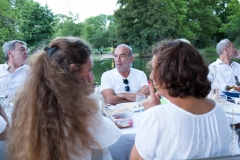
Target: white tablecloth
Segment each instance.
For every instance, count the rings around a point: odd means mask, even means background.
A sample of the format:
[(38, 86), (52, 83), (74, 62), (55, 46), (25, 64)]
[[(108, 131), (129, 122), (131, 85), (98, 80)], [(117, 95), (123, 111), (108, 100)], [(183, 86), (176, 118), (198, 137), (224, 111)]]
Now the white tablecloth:
[(5, 145), (6, 141), (0, 141), (0, 160), (7, 160), (6, 147)]
[(113, 160), (129, 160), (130, 158), (130, 153), (133, 145), (135, 141), (135, 137), (137, 130), (138, 123), (140, 119), (141, 114), (137, 113), (134, 113), (133, 122), (133, 126), (128, 128), (125, 128), (121, 129), (122, 133), (122, 134), (120, 138), (116, 143), (109, 147), (109, 150), (112, 156)]

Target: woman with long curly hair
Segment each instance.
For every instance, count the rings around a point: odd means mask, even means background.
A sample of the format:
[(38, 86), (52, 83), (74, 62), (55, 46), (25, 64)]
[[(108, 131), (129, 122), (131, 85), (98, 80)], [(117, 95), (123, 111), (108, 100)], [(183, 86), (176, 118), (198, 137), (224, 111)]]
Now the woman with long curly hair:
[(102, 116), (96, 101), (89, 95), (94, 92), (94, 76), (92, 72), (93, 64), (91, 56), (91, 51), (88, 45), (81, 39), (74, 37), (60, 37), (55, 39), (51, 42), (49, 47), (39, 51), (31, 56), (29, 63), (31, 68), (28, 79), (20, 92), (18, 92), (15, 102), (15, 108), (12, 115), (12, 125), (9, 131), (8, 144), (8, 155), (10, 160), (69, 160), (82, 159), (86, 160), (91, 159), (93, 149), (101, 149), (106, 148), (117, 141), (121, 134), (118, 128), (108, 119)]
[[(208, 68), (199, 52), (189, 43), (180, 39), (175, 40), (156, 45), (157, 46), (153, 48), (152, 71), (149, 78), (153, 80), (153, 83), (150, 82), (150, 97), (143, 104), (147, 109), (142, 116), (136, 136), (135, 140), (135, 144), (132, 149), (130, 160), (154, 159), (158, 160), (187, 159), (209, 157), (215, 157), (225, 155), (230, 155), (231, 134), (231, 130), (229, 122), (223, 110), (219, 104), (211, 100), (206, 98), (210, 90), (211, 85), (207, 78), (208, 72)], [(168, 99), (170, 103), (159, 105), (159, 96), (163, 96)], [(156, 92), (154, 92), (154, 88), (156, 88)]]

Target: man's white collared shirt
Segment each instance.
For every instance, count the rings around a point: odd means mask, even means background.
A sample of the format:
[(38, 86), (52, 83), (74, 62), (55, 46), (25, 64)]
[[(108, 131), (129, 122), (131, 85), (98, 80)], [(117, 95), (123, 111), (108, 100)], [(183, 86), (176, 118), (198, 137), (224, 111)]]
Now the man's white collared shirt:
[(218, 82), (219, 86), (219, 87), (221, 90), (225, 90), (225, 88), (227, 85), (232, 86), (237, 86), (235, 76), (237, 76), (237, 77), (240, 82), (240, 64), (236, 62), (231, 62), (230, 66), (224, 63), (219, 59), (217, 59), (216, 64), (216, 78)]
[(25, 64), (20, 67), (12, 73), (11, 74), (8, 70), (9, 67), (8, 64), (4, 63), (6, 64), (0, 64), (0, 97), (9, 98), (7, 99), (12, 99), (17, 90), (23, 85), (25, 81), (27, 76), (27, 72), (29, 68), (29, 66)]

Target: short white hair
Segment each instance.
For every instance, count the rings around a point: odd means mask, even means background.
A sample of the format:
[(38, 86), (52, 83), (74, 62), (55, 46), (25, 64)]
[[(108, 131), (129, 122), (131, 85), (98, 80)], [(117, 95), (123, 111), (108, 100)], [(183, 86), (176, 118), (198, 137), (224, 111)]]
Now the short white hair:
[(129, 57), (133, 56), (133, 51), (131, 47), (125, 44), (120, 44), (116, 47), (115, 52), (118, 48), (123, 47), (130, 49), (129, 50)]
[(19, 40), (13, 40), (11, 41), (5, 42), (3, 46), (3, 51), (5, 55), (6, 60), (8, 60), (8, 51), (11, 50), (15, 50), (15, 44), (18, 43), (23, 44), (21, 45), (27, 46), (26, 42)]
[(225, 47), (229, 47), (229, 41), (230, 43), (229, 39), (224, 39), (222, 40), (217, 44), (216, 49), (218, 55), (224, 54), (223, 53)]

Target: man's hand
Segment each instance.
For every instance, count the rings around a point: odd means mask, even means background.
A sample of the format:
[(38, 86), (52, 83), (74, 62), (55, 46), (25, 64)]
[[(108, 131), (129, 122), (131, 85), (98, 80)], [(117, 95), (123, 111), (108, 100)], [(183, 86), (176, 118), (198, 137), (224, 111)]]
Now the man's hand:
[(240, 51), (236, 51), (236, 56), (235, 57), (236, 59), (240, 59)]
[(145, 91), (149, 91), (149, 85), (145, 85), (141, 87), (139, 92), (141, 92), (141, 93)]

